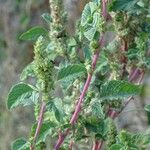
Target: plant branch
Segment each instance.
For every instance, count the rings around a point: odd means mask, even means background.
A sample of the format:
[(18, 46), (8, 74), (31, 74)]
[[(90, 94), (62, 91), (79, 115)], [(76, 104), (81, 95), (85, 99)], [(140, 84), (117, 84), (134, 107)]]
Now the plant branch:
[[(93, 73), (95, 69), (97, 61), (99, 57), (99, 54), (100, 52), (98, 48), (95, 54), (94, 54), (92, 63), (91, 67), (92, 65), (92, 70), (93, 70), (91, 74), (88, 74), (88, 76), (82, 92), (79, 98), (79, 101), (78, 101), (74, 112), (72, 117), (70, 121), (70, 124), (73, 125), (75, 124), (78, 118), (78, 116), (81, 110), (81, 106), (85, 95), (88, 89), (89, 88)], [(55, 146), (55, 150), (58, 150), (61, 145), (63, 142), (65, 138), (68, 134), (70, 130), (71, 129), (67, 129), (64, 134), (62, 133), (59, 134), (59, 138)], [(104, 35), (102, 35), (100, 40), (99, 42), (101, 47), (105, 46), (104, 45)]]
[(67, 130), (63, 133), (59, 133), (59, 137), (56, 144), (54, 149), (56, 150), (60, 150), (59, 149), (61, 145), (64, 141), (66, 136), (69, 134), (70, 130), (70, 128), (66, 129)]
[[(100, 52), (98, 48), (95, 54), (94, 54), (91, 67), (92, 67), (92, 73), (88, 73), (88, 76), (80, 96), (78, 101), (74, 112), (70, 121), (70, 124), (73, 125), (75, 124), (78, 118), (78, 116), (81, 110), (81, 106), (85, 95), (88, 90), (88, 88), (89, 88), (93, 73), (95, 69), (97, 61), (99, 57)], [(64, 141), (65, 137), (69, 134), (70, 129), (68, 129), (64, 132), (66, 133), (61, 133), (59, 134), (59, 138), (55, 146), (55, 150), (59, 150), (59, 149), (61, 145)], [(103, 0), (102, 3), (102, 14), (104, 17), (105, 19), (106, 15), (106, 4), (105, 0)], [(99, 42), (100, 47), (103, 47), (104, 45), (104, 34), (102, 34), (100, 39)]]
[[(85, 95), (88, 89), (89, 88), (93, 73), (95, 69), (97, 61), (99, 57), (99, 54), (100, 52), (98, 48), (93, 58), (92, 65), (91, 64), (92, 68), (92, 73), (88, 73), (88, 76), (82, 92), (79, 98), (79, 100), (76, 106), (75, 111), (70, 121), (70, 122), (73, 126), (77, 120), (79, 114), (81, 110), (81, 105), (83, 101)], [(104, 45), (104, 35), (102, 35), (100, 40), (99, 43), (102, 48)]]
[(33, 140), (33, 142), (30, 146), (30, 150), (34, 150), (34, 145), (36, 142), (38, 136), (43, 122), (43, 118), (46, 105), (45, 102), (42, 102), (40, 112), (39, 114), (37, 126)]
[(95, 141), (94, 146), (93, 144), (92, 150), (100, 150), (102, 148), (103, 142), (104, 141)]
[(72, 140), (69, 145), (69, 150), (72, 150), (73, 148), (73, 146), (74, 142)]
[(129, 76), (129, 82), (132, 82), (138, 75), (139, 77), (140, 72), (139, 68), (133, 68), (130, 75)]

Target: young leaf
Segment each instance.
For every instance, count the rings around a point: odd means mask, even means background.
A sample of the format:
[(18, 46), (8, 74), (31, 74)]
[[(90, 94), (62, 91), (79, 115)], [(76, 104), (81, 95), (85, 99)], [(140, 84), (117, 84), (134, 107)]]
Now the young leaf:
[(86, 69), (84, 65), (79, 64), (76, 64), (72, 65), (68, 65), (68, 66), (63, 68), (59, 70), (58, 75), (58, 80), (67, 79), (67, 80), (78, 77), (84, 74), (85, 72), (86, 74)]
[(18, 84), (11, 88), (11, 89), (8, 95), (7, 104), (8, 109), (11, 109), (17, 106), (23, 104), (21, 105), (26, 105), (27, 102), (23, 100), (25, 100), (25, 99), (30, 97), (32, 94), (32, 92), (35, 90), (29, 85), (24, 83), (20, 83)]
[(100, 95), (101, 99), (106, 100), (122, 99), (128, 97), (133, 96), (140, 95), (141, 91), (141, 86), (137, 85), (135, 85), (126, 81), (112, 80), (110, 81), (109, 81), (102, 85), (100, 91)]
[(150, 105), (146, 105), (144, 108), (147, 114), (148, 122), (149, 126), (150, 124)]
[(23, 138), (20, 138), (16, 140), (11, 144), (11, 150), (29, 150), (30, 143), (28, 142)]
[(90, 4), (92, 4), (92, 2), (91, 2), (87, 4), (86, 5), (84, 8), (84, 9), (82, 13), (81, 20), (81, 24), (82, 26), (86, 25), (88, 18), (89, 17), (91, 16)]
[(42, 27), (37, 26), (35, 27), (34, 27), (30, 29), (21, 35), (20, 38), (22, 40), (31, 40), (35, 41), (39, 36), (44, 35), (42, 36), (47, 36), (48, 33), (47, 30)]

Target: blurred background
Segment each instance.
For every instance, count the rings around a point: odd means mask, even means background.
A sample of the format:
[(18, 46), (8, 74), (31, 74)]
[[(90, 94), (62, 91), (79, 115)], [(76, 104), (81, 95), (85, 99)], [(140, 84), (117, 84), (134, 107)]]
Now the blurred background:
[[(23, 108), (18, 108), (12, 111), (8, 111), (6, 107), (6, 103), (7, 95), (11, 86), (19, 81), (19, 76), (22, 70), (26, 65), (32, 61), (33, 55), (33, 43), (24, 41), (20, 41), (18, 37), (19, 37), (21, 33), (34, 26), (37, 25), (47, 26), (41, 18), (41, 15), (44, 13), (49, 12), (49, 7), (48, 0), (0, 0), (0, 150), (10, 150), (10, 143), (14, 140), (19, 137), (28, 137), (30, 130), (31, 125), (34, 121), (34, 117), (31, 108), (27, 107)], [(68, 30), (70, 34), (74, 34), (74, 26), (75, 22), (79, 17), (84, 6), (87, 1), (85, 0), (64, 0), (65, 8), (68, 13)], [(146, 122), (145, 115), (143, 111), (140, 112), (132, 112), (136, 114), (131, 115), (125, 115), (126, 117), (121, 116), (125, 114), (121, 114), (118, 120), (119, 124), (124, 127), (128, 127), (130, 121), (130, 130), (144, 130), (146, 126)], [(147, 101), (143, 100), (138, 103), (134, 102), (130, 106), (132, 110), (133, 107), (137, 107), (139, 108), (143, 107), (146, 102)], [(147, 82), (148, 78), (144, 81)], [(134, 119), (132, 116), (134, 115)]]

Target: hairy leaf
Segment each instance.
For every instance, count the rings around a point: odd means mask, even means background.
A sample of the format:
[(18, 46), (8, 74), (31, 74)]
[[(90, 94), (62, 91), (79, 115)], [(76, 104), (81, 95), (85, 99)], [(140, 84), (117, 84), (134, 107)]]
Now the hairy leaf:
[(63, 79), (64, 80), (65, 79), (69, 80), (80, 76), (84, 74), (85, 72), (86, 74), (86, 69), (84, 65), (80, 64), (76, 64), (72, 65), (69, 65), (66, 67), (60, 69), (58, 73), (58, 80), (62, 80)]
[(125, 11), (129, 11), (133, 9), (134, 9), (135, 4), (140, 0), (113, 0), (113, 1), (109, 7), (110, 11), (117, 11), (118, 10), (119, 11), (124, 10)]
[[(81, 20), (81, 25), (84, 26), (85, 26), (90, 18), (91, 17), (92, 17), (92, 13), (94, 13), (94, 11), (95, 11), (97, 7), (95, 3), (94, 2), (90, 2), (87, 4), (86, 5), (82, 13)], [(92, 19), (93, 18), (91, 18), (91, 19)]]
[(93, 40), (94, 37), (97, 31), (99, 31), (100, 25), (99, 27), (100, 23), (100, 13), (97, 11), (99, 7), (98, 7), (96, 3), (98, 2), (90, 2), (85, 6), (85, 10), (84, 8), (81, 19), (81, 26), (82, 26), (84, 31), (84, 35), (89, 41)]
[(22, 40), (31, 40), (35, 41), (39, 36), (44, 35), (42, 36), (46, 35), (47, 37), (47, 30), (42, 27), (37, 26), (35, 27), (34, 27), (30, 29), (21, 35), (20, 38)]
[(20, 83), (18, 84), (11, 88), (11, 89), (8, 95), (7, 104), (8, 109), (11, 109), (19, 105), (28, 105), (28, 102), (24, 100), (31, 97), (32, 93), (34, 90), (30, 85), (24, 83)]
[(96, 29), (97, 28), (94, 27), (90, 28), (86, 31), (84, 32), (84, 36), (90, 41), (92, 41), (96, 33)]
[(16, 140), (11, 144), (11, 150), (29, 150), (30, 143), (28, 142), (23, 138), (20, 138)]
[(141, 91), (141, 86), (137, 85), (135, 85), (126, 81), (112, 80), (110, 81), (109, 81), (102, 85), (100, 91), (100, 95), (101, 99), (105, 100), (103, 99), (109, 100), (120, 99), (132, 96), (140, 95)]

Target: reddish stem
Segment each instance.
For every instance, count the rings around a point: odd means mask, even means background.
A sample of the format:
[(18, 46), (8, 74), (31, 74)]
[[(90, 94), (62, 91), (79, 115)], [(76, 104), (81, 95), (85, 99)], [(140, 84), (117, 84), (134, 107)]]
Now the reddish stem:
[(92, 150), (100, 150), (102, 148), (103, 142), (104, 141), (96, 141), (92, 148)]
[(30, 146), (30, 150), (34, 150), (34, 145), (36, 142), (38, 136), (43, 122), (43, 118), (46, 105), (45, 102), (42, 102), (40, 111), (38, 121), (37, 126), (33, 140), (33, 142)]
[[(99, 49), (98, 49), (93, 57), (92, 65), (91, 65), (93, 70), (91, 74), (88, 74), (88, 76), (82, 92), (77, 103), (75, 110), (72, 117), (70, 121), (70, 124), (73, 125), (75, 124), (78, 118), (79, 114), (81, 110), (81, 105), (83, 101), (85, 95), (90, 85), (91, 80), (92, 78), (93, 72), (95, 69), (97, 61), (99, 57), (99, 53), (100, 53)], [(70, 129), (67, 129), (64, 134), (62, 133), (59, 134), (59, 138), (55, 146), (55, 150), (59, 150), (59, 149), (61, 145), (64, 141), (65, 137), (69, 134)], [(100, 40), (100, 46), (103, 47), (104, 45), (104, 36), (103, 34)]]
[(61, 133), (60, 132), (59, 137), (54, 149), (56, 150), (60, 150), (59, 149), (61, 145), (64, 141), (66, 136), (69, 134), (70, 130), (69, 128), (67, 129), (66, 130), (64, 133)]
[(107, 1), (106, 0), (102, 0), (102, 14), (105, 19), (107, 19), (107, 12), (106, 5)]
[(131, 82), (137, 78), (140, 74), (141, 73), (139, 69), (140, 68), (133, 68), (130, 75), (129, 76), (129, 81)]
[[(77, 120), (79, 114), (81, 110), (81, 105), (83, 101), (85, 95), (88, 89), (89, 88), (93, 73), (89, 74), (88, 75), (88, 76), (82, 92), (80, 96), (79, 100), (76, 106), (75, 111), (70, 121), (70, 122), (73, 126)], [(99, 53), (100, 53), (98, 49), (93, 58), (92, 64), (92, 68), (94, 72), (96, 65), (96, 64), (99, 57)], [(100, 46), (103, 47), (104, 45), (104, 36), (103, 34), (100, 40)]]
[[(88, 73), (88, 76), (86, 81), (82, 92), (77, 103), (75, 110), (72, 117), (70, 121), (70, 124), (73, 125), (75, 124), (78, 118), (79, 114), (81, 110), (81, 106), (85, 95), (88, 90), (88, 88), (89, 88), (93, 73), (95, 69), (97, 61), (99, 57), (100, 52), (98, 48), (95, 54), (94, 54), (91, 67), (92, 67), (92, 73)], [(67, 129), (64, 134), (62, 133), (59, 134), (59, 138), (55, 146), (55, 150), (59, 150), (59, 149), (61, 145), (64, 141), (65, 137), (69, 134), (70, 129)], [(104, 18), (107, 17), (106, 6), (106, 1), (104, 0), (102, 2), (102, 14)], [(104, 45), (104, 36), (102, 33), (102, 35), (99, 42), (101, 47), (105, 46)]]
[(78, 103), (77, 103), (75, 111), (70, 121), (71, 124), (74, 125), (78, 117), (78, 115), (81, 110), (81, 105), (86, 92), (87, 91), (91, 81), (92, 77), (92, 75), (90, 74), (88, 74), (88, 77), (86, 81), (85, 85), (83, 89), (83, 91), (80, 96)]
[(75, 142), (71, 141), (69, 146), (69, 150), (72, 150), (73, 149), (73, 145), (74, 143)]
[[(125, 57), (124, 53), (121, 61), (123, 64), (122, 73), (121, 77), (123, 80), (123, 76), (124, 77), (126, 73), (126, 69), (127, 61), (128, 61), (126, 55)], [(123, 39), (124, 44), (123, 42), (123, 50), (122, 48), (123, 52), (126, 52), (128, 49), (128, 42), (124, 40)]]

